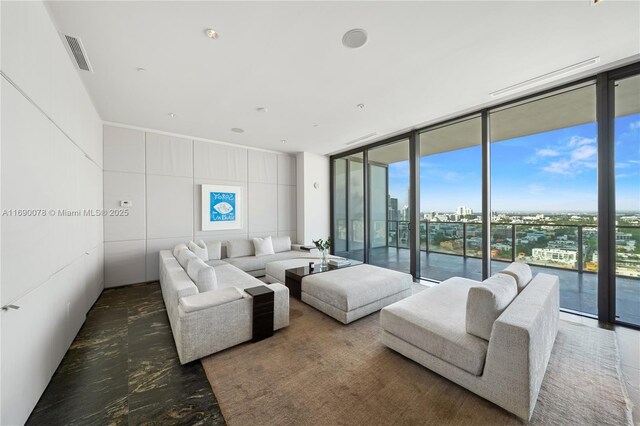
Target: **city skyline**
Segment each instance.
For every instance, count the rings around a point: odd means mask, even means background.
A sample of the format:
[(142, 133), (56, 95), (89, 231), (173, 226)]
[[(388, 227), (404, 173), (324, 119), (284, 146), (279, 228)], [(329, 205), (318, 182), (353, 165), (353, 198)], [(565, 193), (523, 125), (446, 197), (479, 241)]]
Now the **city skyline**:
[[(597, 212), (597, 123), (587, 123), (582, 125), (491, 143), (491, 211), (528, 213), (537, 212), (559, 213), (576, 212)], [(450, 212), (461, 206), (467, 206), (478, 212), (482, 211), (481, 162), (481, 146), (474, 146), (420, 158), (420, 211)], [(617, 118), (615, 123), (616, 145), (616, 207), (618, 212), (640, 212), (640, 113)], [(408, 161), (389, 164), (389, 194), (398, 200), (398, 206), (407, 205), (407, 191), (409, 183), (409, 168)]]

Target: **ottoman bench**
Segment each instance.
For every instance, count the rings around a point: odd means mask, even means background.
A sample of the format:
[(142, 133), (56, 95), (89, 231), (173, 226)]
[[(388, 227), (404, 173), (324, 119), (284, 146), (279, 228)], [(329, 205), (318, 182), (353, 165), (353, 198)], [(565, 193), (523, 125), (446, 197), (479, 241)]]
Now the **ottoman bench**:
[(306, 276), (302, 279), (301, 288), (301, 300), (324, 313), (345, 324), (349, 323), (377, 311), (390, 304), (403, 299), (411, 295), (412, 275), (366, 264), (349, 267)]

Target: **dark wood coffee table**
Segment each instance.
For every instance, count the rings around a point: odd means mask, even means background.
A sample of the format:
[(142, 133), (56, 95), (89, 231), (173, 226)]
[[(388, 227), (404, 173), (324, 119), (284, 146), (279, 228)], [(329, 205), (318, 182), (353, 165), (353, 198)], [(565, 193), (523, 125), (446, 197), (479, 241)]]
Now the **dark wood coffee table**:
[(352, 260), (350, 259), (349, 265), (339, 266), (328, 265), (322, 268), (319, 263), (316, 263), (313, 270), (310, 270), (309, 266), (306, 266), (288, 269), (285, 272), (285, 285), (289, 288), (290, 296), (300, 300), (301, 298), (301, 283), (303, 278), (309, 275), (321, 273), (329, 271), (353, 266), (362, 264), (362, 261)]

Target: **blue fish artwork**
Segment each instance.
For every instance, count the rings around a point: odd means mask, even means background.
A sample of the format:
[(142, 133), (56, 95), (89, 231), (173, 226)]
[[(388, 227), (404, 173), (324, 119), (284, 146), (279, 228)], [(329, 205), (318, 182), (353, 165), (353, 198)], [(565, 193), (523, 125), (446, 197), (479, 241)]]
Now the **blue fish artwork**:
[(210, 192), (210, 222), (227, 222), (236, 220), (236, 194), (228, 192)]

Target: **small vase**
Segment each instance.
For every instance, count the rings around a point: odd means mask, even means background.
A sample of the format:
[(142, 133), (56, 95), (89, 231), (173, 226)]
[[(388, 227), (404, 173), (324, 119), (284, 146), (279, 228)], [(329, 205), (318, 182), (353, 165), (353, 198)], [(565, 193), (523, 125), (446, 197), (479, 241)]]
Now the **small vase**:
[(327, 264), (328, 250), (324, 249), (326, 250), (322, 250), (321, 255), (322, 253), (321, 265), (326, 268)]

